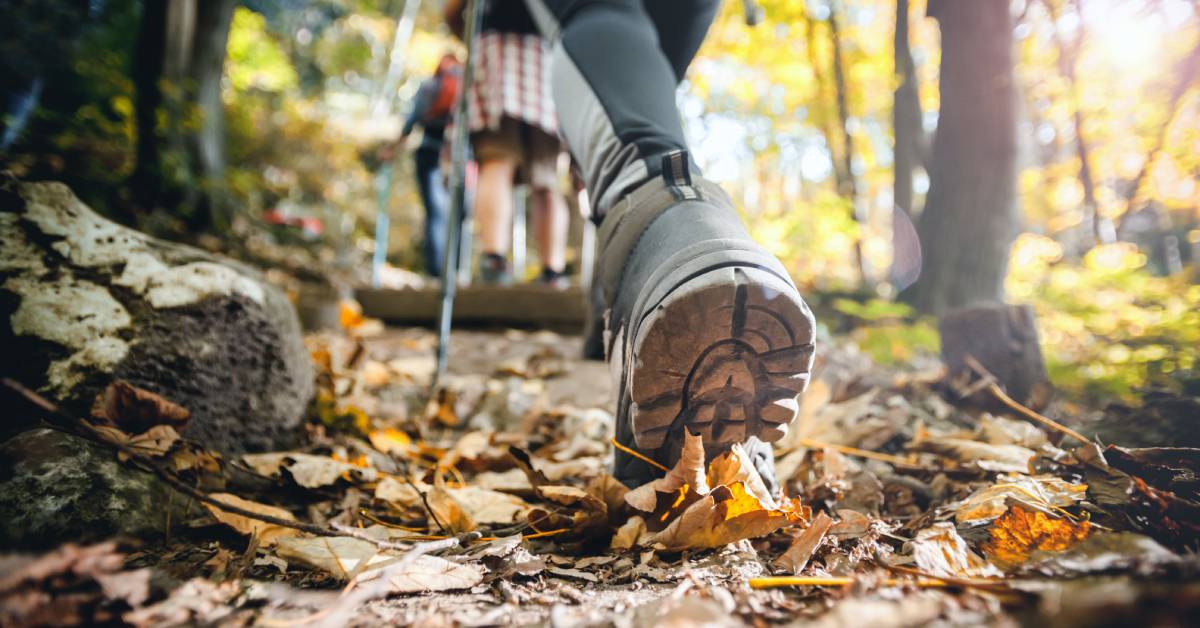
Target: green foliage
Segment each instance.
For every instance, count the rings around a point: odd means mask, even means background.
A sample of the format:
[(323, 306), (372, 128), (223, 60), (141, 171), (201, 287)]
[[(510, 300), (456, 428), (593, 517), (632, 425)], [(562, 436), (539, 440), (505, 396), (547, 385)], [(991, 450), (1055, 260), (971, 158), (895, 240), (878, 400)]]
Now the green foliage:
[(297, 83), (297, 75), (281, 45), (266, 31), (266, 20), (262, 15), (239, 6), (235, 11), (230, 30), (227, 50), (226, 73), (234, 89), (239, 90), (255, 89), (272, 92), (278, 92), (295, 87)]
[(887, 365), (904, 364), (920, 354), (936, 354), (939, 348), (939, 337), (935, 326), (929, 318), (917, 318), (913, 309), (907, 304), (876, 298), (860, 301), (847, 298), (836, 298), (832, 304), (834, 310), (853, 319), (853, 328), (849, 335), (852, 340), (877, 363)]
[(1184, 274), (1171, 277), (1154, 276), (1145, 270), (1146, 257), (1131, 244), (1121, 243), (1093, 248), (1080, 262), (1063, 261), (1061, 246), (1047, 238), (1026, 234), (1016, 243), (1008, 288), (1014, 300), (1031, 302), (1035, 306), (1052, 382), (1070, 392), (1095, 397), (1118, 396), (1128, 398), (1140, 387), (1156, 386), (1195, 391), (1200, 382), (1200, 285), (1191, 284)]

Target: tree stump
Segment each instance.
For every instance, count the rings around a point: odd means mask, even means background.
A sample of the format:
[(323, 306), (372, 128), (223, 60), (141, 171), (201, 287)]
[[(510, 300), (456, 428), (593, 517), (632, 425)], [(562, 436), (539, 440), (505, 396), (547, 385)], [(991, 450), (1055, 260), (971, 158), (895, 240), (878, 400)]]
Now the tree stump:
[[(0, 341), (6, 357), (0, 365), (0, 375), (22, 382), (79, 416), (86, 416), (96, 394), (115, 378), (162, 395), (188, 409), (193, 417), (183, 435), (205, 446), (227, 453), (283, 448), (295, 442), (313, 385), (311, 365), (294, 308), (281, 290), (265, 282), (254, 269), (191, 247), (160, 241), (104, 219), (80, 202), (66, 186), (56, 183), (26, 183), (0, 180), (0, 320)], [(34, 417), (8, 414), (0, 422), (0, 435), (7, 436), (29, 428)]]
[(1038, 340), (1034, 312), (1029, 305), (980, 304), (954, 310), (942, 316), (939, 322), (942, 358), (953, 376), (967, 370), (966, 356), (971, 355), (994, 376), (1010, 397), (1032, 407), (1042, 407), (1049, 400), (1050, 386)]

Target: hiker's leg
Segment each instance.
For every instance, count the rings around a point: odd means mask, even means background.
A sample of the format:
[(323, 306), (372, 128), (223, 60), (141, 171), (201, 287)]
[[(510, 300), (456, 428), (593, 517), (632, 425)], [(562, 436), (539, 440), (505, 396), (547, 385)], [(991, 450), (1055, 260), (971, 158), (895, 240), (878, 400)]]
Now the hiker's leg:
[(512, 161), (501, 158), (494, 158), (480, 162), (477, 193), (476, 194), (476, 220), (479, 228), (481, 253), (505, 256), (509, 253), (513, 207), (513, 178), (515, 166)]
[(558, 139), (531, 129), (527, 148), (529, 176), (533, 210), (532, 214), (534, 234), (538, 249), (543, 272), (562, 273), (565, 267), (565, 252), (569, 220), (567, 206), (563, 197), (558, 172), (558, 156), (561, 149)]
[[(675, 85), (707, 29), (713, 12), (681, 10), (661, 26), (671, 47), (670, 55), (661, 47), (659, 29), (640, 0), (526, 0), (541, 30), (552, 38), (552, 85), (562, 135), (581, 166), (594, 208), (601, 215), (633, 187), (660, 173), (663, 154), (687, 148), (675, 100)], [(697, 3), (670, 0), (670, 6), (691, 6)]]
[(522, 155), (518, 126), (514, 121), (504, 118), (499, 129), (482, 131), (472, 134), (472, 144), (479, 167), (475, 206), (477, 213), (475, 218), (478, 225), (481, 251), (484, 255), (507, 256), (510, 246), (513, 210), (513, 185), (515, 172)]
[(681, 82), (687, 69), (704, 40), (706, 34), (720, 7), (720, 0), (643, 0), (644, 7), (655, 26), (661, 48), (672, 68), (677, 83)]
[(434, 277), (440, 276), (444, 259), (446, 228), (447, 203), (448, 197), (441, 179), (438, 153), (434, 151), (418, 150), (415, 154), (415, 167), (418, 184), (425, 212), (425, 217), (423, 251), (427, 273)]

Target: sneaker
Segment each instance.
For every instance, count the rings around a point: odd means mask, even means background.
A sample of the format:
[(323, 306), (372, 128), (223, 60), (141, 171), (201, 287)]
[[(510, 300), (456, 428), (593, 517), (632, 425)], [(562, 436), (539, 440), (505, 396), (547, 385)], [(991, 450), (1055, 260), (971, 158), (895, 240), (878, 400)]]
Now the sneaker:
[[(617, 441), (670, 468), (679, 459), (685, 430), (702, 436), (708, 459), (742, 442), (768, 487), (778, 492), (770, 443), (782, 438), (799, 410), (797, 398), (807, 385), (814, 354), (814, 317), (776, 257), (752, 241), (726, 194), (714, 183), (688, 176), (686, 154), (677, 152), (664, 158), (664, 176), (643, 184), (607, 213), (600, 230), (601, 252), (598, 275), (607, 309), (606, 351), (618, 382)], [(628, 486), (638, 486), (662, 474), (660, 470), (618, 449), (614, 462), (614, 475)]]
[(543, 268), (537, 279), (537, 282), (560, 290), (568, 287), (570, 282), (569, 277), (564, 271), (557, 271), (547, 268)]
[(483, 283), (494, 285), (508, 285), (512, 283), (512, 276), (509, 268), (507, 259), (503, 256), (493, 253), (484, 253), (480, 259), (480, 277)]

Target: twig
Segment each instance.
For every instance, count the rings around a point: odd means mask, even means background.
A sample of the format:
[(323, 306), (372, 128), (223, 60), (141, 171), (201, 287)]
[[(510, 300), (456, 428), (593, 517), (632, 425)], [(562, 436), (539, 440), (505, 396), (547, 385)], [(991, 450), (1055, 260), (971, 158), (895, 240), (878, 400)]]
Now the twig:
[(1092, 441), (1080, 433), (1040, 414), (1009, 397), (996, 382), (994, 376), (976, 359), (968, 353), (964, 358), (964, 362), (975, 372), (989, 381), (985, 389), (997, 400), (1020, 416), (1071, 437), (1083, 444), (1091, 443)]
[(831, 449), (847, 455), (878, 460), (895, 464), (907, 466), (914, 466), (914, 462), (904, 458), (887, 454), (852, 447), (843, 445), (833, 444), (806, 438), (800, 438), (797, 442), (802, 445), (814, 449)]
[(406, 473), (405, 479), (409, 486), (413, 488), (421, 498), (425, 509), (444, 536), (445, 535), (449, 536), (447, 531), (431, 507), (427, 498), (427, 494), (419, 489)]
[(610, 439), (610, 443), (617, 449), (665, 472), (671, 471), (665, 466), (630, 448), (619, 443), (615, 437)]
[[(761, 577), (748, 579), (752, 589), (762, 589), (792, 586), (819, 586), (823, 587), (840, 586), (848, 586), (860, 581), (860, 578), (846, 577), (814, 577), (792, 576), (776, 576), (772, 577)], [(924, 588), (942, 588), (948, 585), (946, 581), (939, 579), (920, 579), (916, 580), (889, 578), (879, 582), (885, 586), (902, 586), (909, 585)]]

